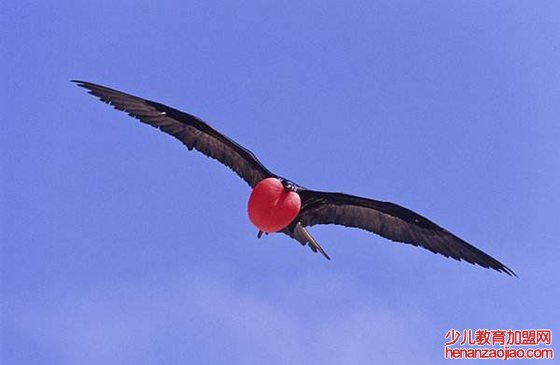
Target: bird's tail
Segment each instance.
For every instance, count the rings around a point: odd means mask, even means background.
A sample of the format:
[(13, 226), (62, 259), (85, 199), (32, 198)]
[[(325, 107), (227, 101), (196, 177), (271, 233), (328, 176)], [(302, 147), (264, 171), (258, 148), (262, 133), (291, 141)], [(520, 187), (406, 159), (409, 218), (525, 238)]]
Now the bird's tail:
[(293, 237), (297, 240), (304, 245), (307, 243), (310, 249), (314, 252), (319, 252), (326, 258), (330, 261), (330, 258), (323, 248), (320, 245), (313, 237), (305, 227), (304, 227), (298, 222), (294, 228), (293, 233)]

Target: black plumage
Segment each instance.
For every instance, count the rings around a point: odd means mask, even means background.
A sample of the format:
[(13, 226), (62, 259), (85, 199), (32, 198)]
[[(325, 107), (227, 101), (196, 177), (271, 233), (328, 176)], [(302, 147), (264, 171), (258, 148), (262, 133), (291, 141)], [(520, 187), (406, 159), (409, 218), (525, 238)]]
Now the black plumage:
[(195, 149), (227, 166), (253, 187), (262, 179), (276, 176), (263, 166), (254, 154), (219, 132), (197, 117), (159, 103), (120, 92), (106, 87), (83, 81), (73, 80), (80, 86), (87, 89), (92, 95), (137, 119), (179, 139), (189, 150)]
[[(330, 258), (305, 227), (320, 224), (333, 224), (364, 229), (396, 242), (401, 242), (423, 247), (433, 252), (458, 260), (462, 260), (511, 275), (516, 275), (513, 271), (497, 260), (424, 217), (408, 209), (395, 204), (339, 193), (313, 191), (295, 184), (295, 191), (301, 196), (302, 204), (301, 211), (291, 224), (282, 231), (304, 245), (308, 244), (313, 251), (322, 253), (325, 257)], [(253, 187), (260, 181), (268, 177), (282, 178), (272, 173), (256, 158), (254, 154), (218, 131), (197, 117), (162, 104), (88, 82), (73, 80), (78, 85), (88, 90), (94, 96), (137, 119), (179, 139), (190, 150), (195, 149), (227, 166)]]

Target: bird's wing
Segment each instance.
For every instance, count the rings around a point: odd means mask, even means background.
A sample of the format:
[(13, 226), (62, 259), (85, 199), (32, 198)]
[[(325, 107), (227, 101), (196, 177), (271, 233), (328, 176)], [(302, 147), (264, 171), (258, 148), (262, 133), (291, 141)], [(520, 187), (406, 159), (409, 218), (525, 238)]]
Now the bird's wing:
[(323, 192), (304, 190), (300, 192), (302, 198), (303, 206), (298, 219), (304, 227), (319, 224), (333, 224), (364, 229), (396, 242), (401, 242), (423, 247), (433, 252), (458, 260), (462, 260), (511, 275), (517, 276), (512, 270), (497, 260), (424, 217), (408, 209), (392, 203), (379, 201), (340, 193)]
[(207, 156), (217, 160), (232, 170), (253, 187), (261, 180), (275, 175), (263, 166), (254, 154), (226, 136), (222, 134), (197, 117), (162, 104), (88, 82), (72, 80), (80, 86), (88, 90), (90, 94), (94, 95), (104, 102), (111, 105), (118, 110), (123, 111), (137, 119), (179, 139), (190, 150), (195, 149)]

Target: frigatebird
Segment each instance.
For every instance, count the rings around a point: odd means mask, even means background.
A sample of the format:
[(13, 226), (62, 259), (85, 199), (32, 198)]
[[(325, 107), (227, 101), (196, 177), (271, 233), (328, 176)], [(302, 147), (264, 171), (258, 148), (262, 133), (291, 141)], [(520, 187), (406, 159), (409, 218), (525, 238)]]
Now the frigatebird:
[(281, 232), (296, 240), (304, 246), (308, 245), (313, 252), (320, 252), (325, 258), (331, 259), (305, 227), (321, 224), (332, 224), (358, 228), (377, 234), (387, 239), (422, 247), (432, 252), (460, 261), (462, 260), (514, 276), (518, 276), (512, 270), (494, 258), (426, 218), (408, 209), (396, 204), (342, 193), (316, 191), (305, 188), (268, 170), (256, 157), (253, 153), (215, 129), (198, 117), (154, 101), (135, 96), (93, 83), (76, 80), (71, 80), (101, 100), (119, 110), (178, 139), (190, 150), (194, 149), (220, 162), (232, 170), (250, 185), (252, 189), (248, 206), (249, 218), (258, 229), (258, 239), (265, 233)]

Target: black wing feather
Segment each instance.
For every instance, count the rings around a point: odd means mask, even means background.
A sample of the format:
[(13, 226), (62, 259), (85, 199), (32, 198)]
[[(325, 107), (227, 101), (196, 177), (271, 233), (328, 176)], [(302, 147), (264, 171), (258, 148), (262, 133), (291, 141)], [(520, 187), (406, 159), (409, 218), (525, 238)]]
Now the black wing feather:
[(190, 150), (195, 149), (207, 156), (217, 160), (231, 169), (252, 187), (264, 178), (276, 176), (263, 166), (253, 153), (219, 132), (197, 117), (162, 104), (88, 82), (71, 80), (87, 90), (93, 95), (117, 109), (126, 112), (133, 117), (179, 139)]
[(319, 224), (334, 224), (363, 229), (377, 234), (393, 241), (405, 243), (423, 247), (434, 253), (438, 253), (458, 260), (462, 260), (511, 275), (517, 276), (512, 270), (497, 260), (424, 217), (408, 209), (392, 203), (359, 197), (341, 193), (321, 192), (303, 189), (300, 193), (303, 202), (303, 206), (298, 219), (304, 227)]

